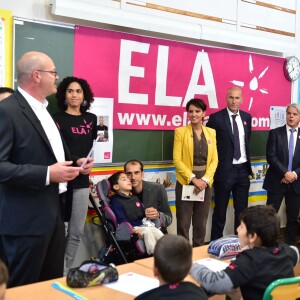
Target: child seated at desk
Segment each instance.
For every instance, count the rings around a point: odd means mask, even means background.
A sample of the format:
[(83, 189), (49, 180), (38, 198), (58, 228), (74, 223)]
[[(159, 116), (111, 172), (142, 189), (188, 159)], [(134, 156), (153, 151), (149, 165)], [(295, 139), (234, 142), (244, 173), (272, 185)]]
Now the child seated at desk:
[(191, 270), (192, 276), (210, 293), (217, 293), (222, 294), (231, 291), (239, 286), (244, 300), (262, 299), (265, 290), (270, 283), (277, 279), (290, 277), (294, 277), (293, 267), (299, 262), (299, 250), (294, 246), (290, 246), (284, 243), (277, 243), (280, 225), (280, 221), (273, 206), (257, 205), (245, 209), (241, 214), (240, 219), (241, 223), (237, 230), (241, 245), (245, 248), (225, 270), (218, 272), (211, 271), (206, 266), (195, 263)]
[(0, 259), (0, 300), (4, 300), (5, 298), (6, 289), (8, 280), (8, 271), (6, 266)]
[(132, 183), (124, 172), (117, 172), (108, 178), (111, 185), (112, 189), (116, 194), (113, 195), (111, 199), (110, 206), (116, 217), (118, 224), (125, 222), (129, 222), (134, 228), (134, 232), (143, 237), (143, 238), (147, 252), (149, 255), (153, 254), (155, 245), (158, 240), (164, 235), (150, 220), (146, 220), (145, 214), (145, 210), (143, 205), (138, 198), (138, 197), (131, 194), (132, 187)]
[(162, 300), (166, 299), (187, 300), (208, 300), (207, 296), (204, 290), (191, 282), (183, 282), (183, 280), (188, 274), (192, 265), (192, 247), (188, 240), (181, 236), (177, 235), (167, 234), (157, 242), (154, 252), (154, 275), (159, 279), (160, 287), (148, 291), (135, 298), (135, 300), (147, 300), (158, 299)]

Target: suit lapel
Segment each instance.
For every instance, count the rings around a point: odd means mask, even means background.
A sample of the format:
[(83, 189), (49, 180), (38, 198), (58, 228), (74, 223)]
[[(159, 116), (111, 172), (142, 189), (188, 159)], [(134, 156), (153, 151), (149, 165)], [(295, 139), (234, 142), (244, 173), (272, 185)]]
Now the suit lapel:
[(16, 96), (18, 97), (16, 97), (21, 109), (26, 118), (32, 123), (33, 127), (41, 137), (42, 139), (49, 148), (55, 157), (53, 150), (46, 134), (42, 126), (40, 121), (24, 97), (17, 91)]
[(239, 111), (240, 116), (241, 118), (245, 133), (245, 135), (248, 135), (248, 128), (247, 119), (246, 121), (245, 116), (243, 112), (241, 111)]
[(190, 123), (187, 127), (187, 131), (186, 132), (188, 141), (188, 145), (189, 157), (193, 160), (194, 151), (194, 147), (193, 132), (191, 124)]
[(207, 162), (210, 162), (211, 160), (212, 153), (211, 149), (212, 141), (211, 141), (209, 133), (206, 127), (204, 126), (202, 126), (202, 128), (204, 135), (206, 139), (208, 149), (207, 154)]
[(296, 155), (294, 154), (299, 153), (300, 149), (300, 130), (298, 127), (297, 132), (296, 143), (294, 152), (293, 161), (295, 157)]
[[(242, 112), (244, 111), (239, 111), (240, 116), (242, 121), (243, 126), (245, 135), (245, 140), (246, 144), (248, 144), (249, 130), (248, 128), (249, 124), (247, 124), (246, 115)], [(250, 125), (251, 127), (251, 124)]]
[(287, 159), (288, 159), (289, 155), (288, 139), (287, 134), (286, 125), (285, 125), (281, 127), (280, 126), (279, 135), (280, 139), (281, 139), (280, 143), (283, 145), (284, 149)]
[(230, 136), (233, 143), (233, 134), (232, 127), (229, 115), (227, 110), (226, 107), (223, 111), (223, 115), (224, 121)]

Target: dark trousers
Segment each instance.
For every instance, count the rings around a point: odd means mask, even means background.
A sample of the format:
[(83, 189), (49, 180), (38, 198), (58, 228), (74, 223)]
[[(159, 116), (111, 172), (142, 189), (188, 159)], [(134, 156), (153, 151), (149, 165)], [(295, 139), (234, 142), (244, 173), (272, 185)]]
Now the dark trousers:
[(13, 287), (61, 277), (63, 276), (65, 241), (65, 229), (60, 215), (59, 215), (56, 226), (52, 231), (44, 235), (20, 236), (2, 235), (1, 237), (7, 261), (10, 276), (9, 277), (8, 287)]
[(300, 195), (296, 194), (291, 184), (286, 185), (282, 184), (279, 193), (272, 193), (268, 191), (267, 196), (267, 205), (272, 205), (278, 213), (283, 199), (285, 196), (286, 212), (287, 220), (285, 234), (285, 242), (291, 245), (295, 245), (298, 232), (298, 219), (300, 207)]
[(241, 212), (248, 207), (248, 198), (250, 183), (248, 176), (248, 172), (247, 163), (237, 165), (233, 165), (229, 174), (224, 174), (224, 181), (214, 181), (214, 189), (215, 205), (213, 213), (212, 220), (211, 241), (222, 237), (226, 221), (226, 217), (227, 209), (231, 191), (233, 196), (234, 216), (234, 228), (235, 234), (240, 222), (239, 217)]
[(176, 197), (176, 208), (177, 230), (177, 234), (183, 236), (189, 240), (189, 232), (191, 221), (193, 226), (192, 230), (193, 234), (192, 239), (192, 243), (193, 247), (203, 245), (205, 237), (206, 231), (206, 225), (209, 212), (210, 203), (212, 195), (212, 190), (209, 186), (205, 190), (205, 197), (204, 202), (196, 201), (182, 201), (182, 186), (177, 180), (175, 189)]

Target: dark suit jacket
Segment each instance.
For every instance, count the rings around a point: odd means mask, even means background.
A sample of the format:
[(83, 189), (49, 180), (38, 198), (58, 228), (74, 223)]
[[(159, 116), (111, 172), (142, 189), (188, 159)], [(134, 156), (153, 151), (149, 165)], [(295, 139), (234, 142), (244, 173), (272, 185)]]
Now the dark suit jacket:
[[(288, 161), (289, 157), (288, 140), (287, 134), (286, 125), (272, 130), (270, 130), (267, 143), (266, 150), (266, 156), (269, 167), (267, 171), (263, 186), (264, 189), (273, 193), (277, 193), (283, 185), (286, 186), (286, 184), (280, 184), (281, 180), (284, 176), (284, 175), (288, 170)], [(292, 168), (298, 176), (298, 178), (292, 185), (296, 193), (300, 195), (300, 133), (298, 129), (295, 149), (293, 159)]]
[[(24, 97), (17, 91), (11, 96), (0, 102), (0, 210), (0, 234), (15, 235), (39, 235), (47, 233), (54, 228), (58, 215), (61, 211), (59, 200), (58, 184), (52, 183), (46, 186), (46, 181), (47, 167), (57, 162), (56, 158), (40, 122)], [(70, 157), (64, 144), (66, 155), (66, 159), (70, 159)]]
[[(232, 166), (233, 156), (234, 152), (233, 135), (231, 123), (227, 109), (227, 108), (210, 115), (209, 120), (205, 126), (210, 127), (216, 130), (216, 135), (218, 155), (219, 163), (215, 174), (214, 179), (218, 181), (223, 181), (229, 173)], [(251, 167), (249, 147), (251, 132), (251, 120), (252, 118), (250, 114), (243, 111), (239, 110), (239, 113), (243, 123), (245, 134), (245, 141), (246, 153), (248, 165), (249, 175), (252, 175), (252, 171)]]

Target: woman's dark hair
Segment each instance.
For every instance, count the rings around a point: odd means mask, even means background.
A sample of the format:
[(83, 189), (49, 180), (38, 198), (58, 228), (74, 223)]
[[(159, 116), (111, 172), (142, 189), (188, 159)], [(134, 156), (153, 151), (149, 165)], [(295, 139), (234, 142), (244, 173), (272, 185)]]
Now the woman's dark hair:
[(253, 235), (255, 232), (260, 239), (263, 247), (270, 247), (274, 246), (277, 240), (279, 234), (280, 226), (280, 220), (275, 210), (272, 206), (268, 205), (257, 205), (246, 208), (240, 215), (240, 220), (244, 223), (247, 229), (247, 234)]
[(76, 82), (80, 85), (83, 91), (84, 99), (86, 101), (86, 105), (81, 105), (80, 108), (81, 113), (87, 112), (86, 111), (90, 108), (90, 104), (94, 101), (94, 96), (89, 84), (88, 83), (85, 79), (78, 78), (76, 77), (71, 76), (63, 79), (61, 83), (59, 85), (57, 89), (56, 97), (57, 101), (57, 105), (62, 111), (66, 110), (67, 106), (65, 99), (66, 91), (71, 83)]
[(201, 109), (204, 113), (206, 110), (207, 106), (205, 102), (204, 101), (204, 100), (196, 98), (192, 98), (194, 99), (189, 100), (186, 105), (186, 110), (188, 113), (190, 105), (194, 105), (195, 106), (199, 109)]

